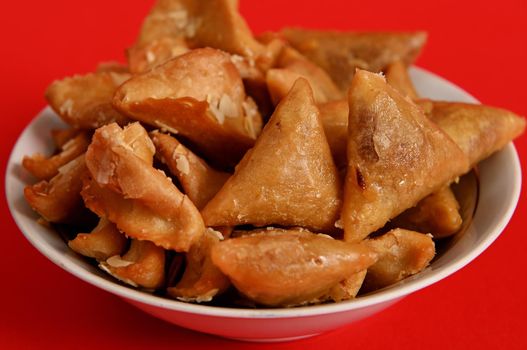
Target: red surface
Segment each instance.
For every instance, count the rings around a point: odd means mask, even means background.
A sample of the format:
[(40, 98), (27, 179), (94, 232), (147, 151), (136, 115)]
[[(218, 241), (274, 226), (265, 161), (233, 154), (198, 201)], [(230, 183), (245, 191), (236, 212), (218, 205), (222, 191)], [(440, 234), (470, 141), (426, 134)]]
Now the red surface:
[[(359, 29), (425, 29), (430, 32), (429, 43), (418, 64), (456, 83), (487, 104), (504, 107), (527, 116), (525, 87), (527, 54), (527, 3), (523, 0), (507, 0), (487, 2), (441, 1), (372, 1), (368, 2), (328, 0), (321, 1), (281, 0), (254, 1), (242, 0), (242, 10), (255, 32), (287, 25), (300, 25), (318, 28)], [(382, 348), (428, 349), (439, 348), (527, 348), (527, 333), (525, 329), (527, 310), (525, 273), (527, 240), (524, 229), (527, 200), (523, 189), (519, 208), (505, 232), (489, 249), (466, 268), (443, 281), (412, 295), (378, 315), (336, 331), (310, 339), (273, 346), (279, 349), (337, 348), (341, 349)], [(216, 349), (261, 348), (269, 345), (239, 343), (188, 331), (147, 316), (116, 297), (80, 281), (54, 265), (32, 248), (13, 223), (3, 198), (0, 203), (2, 233), (0, 240), (0, 349), (39, 348), (159, 348), (212, 347)], [(99, 60), (123, 59), (123, 49), (132, 43), (140, 24), (152, 1), (93, 0), (89, 2), (59, 0), (39, 1), (4, 1), (0, 17), (1, 48), (0, 63), (1, 158), (2, 180), (8, 155), (18, 135), (35, 114), (44, 107), (43, 90), (53, 79), (93, 69)], [(522, 170), (527, 173), (527, 136), (516, 141), (522, 162)]]

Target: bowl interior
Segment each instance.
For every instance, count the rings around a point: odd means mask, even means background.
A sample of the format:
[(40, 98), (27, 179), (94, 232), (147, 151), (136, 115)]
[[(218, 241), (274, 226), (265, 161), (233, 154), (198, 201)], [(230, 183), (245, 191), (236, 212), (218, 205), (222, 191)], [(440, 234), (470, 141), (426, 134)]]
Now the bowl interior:
[[(512, 144), (481, 163), (479, 167), (479, 180), (480, 184), (479, 203), (472, 222), (464, 233), (452, 241), (448, 249), (441, 255), (423, 272), (389, 287), (354, 300), (340, 303), (285, 309), (260, 309), (256, 310), (218, 307), (189, 304), (156, 296), (130, 288), (117, 282), (84, 259), (70, 250), (57, 233), (37, 223), (37, 216), (27, 204), (23, 196), (23, 188), (35, 180), (19, 165), (24, 155), (49, 151), (53, 148), (49, 136), (50, 129), (65, 126), (49, 107), (41, 112), (23, 132), (14, 148), (8, 163), (5, 182), (7, 199), (11, 213), (20, 229), (33, 246), (57, 265), (85, 281), (110, 292), (133, 301), (180, 312), (227, 317), (264, 318), (304, 316), (346, 311), (364, 308), (371, 305), (398, 299), (407, 294), (427, 286), (457, 271), (483, 252), (501, 233), (510, 219), (518, 201), (521, 184), (521, 172), (517, 152)], [(422, 69), (413, 67), (410, 72), (417, 89), (421, 96), (441, 100), (448, 100), (477, 103), (475, 99), (466, 92), (445, 80)]]

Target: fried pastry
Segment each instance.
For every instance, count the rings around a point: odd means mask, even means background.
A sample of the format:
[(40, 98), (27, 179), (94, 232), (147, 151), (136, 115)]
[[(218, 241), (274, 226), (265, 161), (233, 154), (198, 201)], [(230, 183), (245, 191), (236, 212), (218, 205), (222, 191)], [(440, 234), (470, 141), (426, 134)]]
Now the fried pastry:
[(50, 133), (54, 144), (57, 150), (58, 149), (62, 149), (65, 144), (72, 139), (78, 135), (83, 131), (78, 129), (72, 128), (67, 128), (65, 129), (52, 129)]
[(266, 54), (266, 48), (254, 38), (247, 24), (238, 11), (238, 2), (231, 0), (210, 0), (206, 1), (192, 0), (159, 0), (145, 20), (142, 27), (141, 32), (134, 49), (147, 45), (160, 40), (176, 40), (182, 42), (190, 48), (200, 48), (209, 47), (218, 49), (245, 57), (255, 64), (265, 67), (270, 66)]
[(130, 121), (124, 116), (112, 107), (112, 99), (116, 90), (122, 83), (130, 78), (130, 74), (126, 73), (106, 72), (100, 72), (98, 73), (92, 73), (82, 76), (78, 75), (53, 82), (48, 88), (45, 95), (49, 104), (53, 109), (63, 120), (74, 128), (89, 129), (94, 129), (112, 122), (116, 122), (121, 125), (125, 125)]
[(252, 149), (247, 153), (237, 167), (234, 174), (205, 207), (201, 212), (207, 226), (233, 226), (247, 224), (262, 226), (273, 224), (288, 226), (300, 226), (319, 231), (332, 232), (341, 204), (340, 196), (341, 186), (339, 176), (331, 155), (320, 119), (319, 112), (313, 100), (312, 92), (307, 81), (300, 78), (279, 105)]
[(230, 176), (230, 174), (216, 170), (211, 167), (202, 159), (193, 153), (175, 138), (169, 135), (155, 131), (150, 134), (153, 142), (156, 148), (156, 157), (163, 163), (167, 165), (171, 173), (176, 176), (184, 191), (184, 192), (200, 211), (208, 202), (220, 189)]
[(384, 69), (387, 83), (397, 90), (403, 95), (413, 100), (419, 99), (419, 97), (412, 82), (408, 73), (408, 67), (401, 61), (398, 60), (391, 63)]
[(49, 180), (58, 174), (59, 168), (63, 166), (83, 154), (84, 154), (90, 142), (90, 139), (87, 133), (80, 133), (72, 139), (63, 144), (60, 152), (49, 157), (49, 158), (39, 153), (29, 156), (25, 156), (23, 159), (22, 164), (27, 171), (28, 171), (39, 180)]
[(60, 223), (70, 223), (79, 220), (79, 216), (84, 208), (80, 194), (82, 187), (82, 178), (87, 172), (84, 155), (81, 155), (60, 168), (58, 174), (49, 181), (41, 181), (36, 184), (30, 186), (26, 186), (24, 190), (24, 195), (29, 205), (45, 219), (49, 222)]
[(381, 236), (371, 239), (365, 240), (364, 244), (378, 254), (378, 259), (373, 265), (369, 267), (363, 285), (361, 292), (368, 292), (391, 285), (407, 277), (420, 272), (427, 267), (435, 255), (435, 245), (431, 236), (417, 232), (400, 229), (395, 229)]
[(127, 50), (127, 58), (131, 73), (137, 74), (145, 72), (156, 66), (160, 65), (175, 57), (182, 55), (190, 50), (184, 38), (180, 37), (175, 38), (169, 37), (163, 37), (148, 43), (134, 46)]
[(365, 279), (367, 272), (367, 268), (354, 274), (350, 277), (343, 280), (333, 287), (327, 295), (326, 298), (331, 301), (338, 302), (355, 298), (360, 290)]
[(345, 167), (347, 163), (347, 157), (348, 129), (348, 124), (349, 106), (347, 100), (340, 100), (317, 105), (320, 111), (321, 119), (324, 129), (335, 163), (338, 168)]
[(472, 167), (476, 164), (502, 148), (508, 143), (523, 133), (525, 129), (525, 119), (509, 111), (497, 108), (481, 105), (456, 102), (445, 102), (437, 101), (423, 100), (418, 103), (425, 111), (425, 113), (455, 141), (468, 157)]
[(297, 79), (301, 77), (306, 79), (310, 84), (313, 90), (316, 103), (323, 103), (344, 98), (342, 93), (325, 71), (290, 47), (285, 47), (277, 60), (276, 68), (271, 69), (267, 72), (266, 79), (271, 98), (276, 106), (280, 101), (289, 91)]
[(213, 247), (211, 253), (213, 263), (225, 274), (242, 294), (259, 304), (275, 307), (280, 306), (290, 306), (308, 303), (328, 293), (330, 289), (343, 280), (367, 268), (376, 261), (376, 254), (364, 245), (349, 243), (333, 239), (327, 236), (314, 234), (308, 231), (299, 229), (289, 230), (271, 229), (264, 233), (249, 235), (223, 241)]
[(234, 165), (253, 144), (261, 128), (261, 118), (253, 101), (246, 96), (241, 78), (229, 55), (218, 50), (207, 48), (191, 51), (145, 73), (135, 76), (120, 87), (116, 93), (114, 103), (117, 109), (135, 119), (185, 137), (191, 141), (202, 154), (220, 164)]
[(468, 171), (468, 160), (464, 153), (443, 131), (427, 118), (417, 106), (390, 87), (380, 75), (360, 70), (356, 74), (349, 93), (350, 112), (349, 116), (348, 169), (345, 184), (342, 218), (346, 241), (357, 242), (383, 226), (390, 220), (405, 210), (414, 206), (423, 198)]
[(191, 246), (198, 241), (205, 228), (199, 212), (187, 196), (183, 195), (164, 173), (152, 167), (152, 163), (137, 155), (135, 148), (140, 150), (144, 149), (143, 143), (149, 144), (153, 151), (153, 146), (145, 130), (142, 131), (142, 137), (130, 142), (125, 139), (126, 131), (136, 125), (141, 128), (137, 123), (123, 130), (114, 123), (96, 130), (93, 140), (86, 154), (86, 163), (92, 177), (91, 181), (86, 179), (82, 192), (86, 206), (101, 217), (106, 217), (128, 236), (140, 240), (148, 240), (163, 248), (187, 253)]
[(80, 233), (72, 240), (68, 242), (68, 246), (74, 251), (84, 256), (94, 258), (99, 261), (105, 261), (110, 257), (124, 253), (128, 239), (119, 231), (115, 225), (104, 218), (101, 218), (97, 226), (89, 233)]
[(153, 290), (159, 288), (164, 284), (165, 251), (161, 248), (148, 241), (141, 241), (132, 239), (130, 249), (121, 257), (118, 255), (113, 256), (104, 261), (99, 263), (100, 268), (119, 280), (129, 285)]
[(403, 228), (420, 232), (431, 233), (435, 239), (448, 237), (458, 232), (462, 224), (462, 218), (459, 212), (460, 206), (454, 194), (448, 185), (444, 187), (421, 200), (416, 206), (405, 211), (390, 222), (390, 226)]
[(213, 297), (222, 293), (228, 289), (230, 285), (229, 279), (212, 263), (211, 256), (211, 251), (223, 238), (220, 232), (215, 231), (209, 228), (205, 232), (200, 241), (194, 245), (186, 255), (186, 267), (182, 278), (175, 287), (167, 289), (168, 294), (173, 297), (185, 301), (206, 302), (211, 301)]
[(332, 78), (342, 91), (347, 91), (357, 68), (375, 72), (379, 72), (393, 62), (398, 60), (410, 65), (419, 53), (426, 41), (426, 33), (420, 32), (397, 33), (367, 32), (339, 32), (308, 30), (304, 29), (286, 28), (281, 32), (291, 45), (312, 61), (327, 71)]
[(95, 72), (98, 73), (110, 72), (119, 73), (125, 74), (130, 73), (129, 67), (126, 65), (119, 62), (113, 61), (109, 61), (107, 62), (103, 62), (99, 63)]

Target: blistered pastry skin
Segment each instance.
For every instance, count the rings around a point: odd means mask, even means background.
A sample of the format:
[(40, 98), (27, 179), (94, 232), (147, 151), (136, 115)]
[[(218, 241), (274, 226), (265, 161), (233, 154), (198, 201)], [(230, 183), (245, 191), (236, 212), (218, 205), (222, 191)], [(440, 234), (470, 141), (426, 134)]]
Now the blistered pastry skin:
[(114, 105), (118, 110), (134, 119), (175, 134), (180, 134), (190, 140), (202, 154), (222, 165), (234, 165), (252, 145), (261, 128), (261, 117), (252, 99), (246, 96), (241, 78), (229, 55), (219, 50), (207, 48), (191, 51), (152, 69), (144, 74), (137, 75), (121, 86), (115, 94)]
[(377, 255), (363, 245), (347, 243), (311, 233), (304, 230), (271, 230), (267, 232), (230, 239), (222, 242), (212, 248), (212, 261), (222, 272), (226, 274), (239, 291), (250, 299), (266, 306), (290, 306), (306, 303), (324, 295), (339, 282), (366, 268), (375, 262)]
[(318, 110), (314, 103), (311, 90), (306, 80), (298, 79), (288, 96), (282, 101), (259, 137), (254, 148), (248, 152), (237, 167), (234, 174), (201, 212), (207, 226), (233, 226), (247, 224), (262, 226), (273, 224), (288, 226), (301, 226), (315, 230), (331, 232), (335, 229), (334, 224), (337, 219), (341, 204), (340, 181), (338, 173), (333, 161), (320, 119)]
[(472, 167), (495, 152), (501, 149), (508, 143), (523, 133), (526, 125), (525, 119), (509, 111), (503, 109), (481, 105), (455, 102), (447, 102), (423, 100), (419, 102), (429, 117), (451, 137), (467, 155)]
[(394, 33), (370, 32), (341, 32), (321, 31), (290, 28), (286, 28), (281, 32), (292, 46), (315, 63), (327, 71), (343, 92), (348, 90), (357, 68), (375, 72), (379, 72), (391, 63), (399, 60), (410, 66), (420, 52), (426, 41), (427, 35), (423, 32)]
[(354, 78), (349, 97), (350, 111), (349, 118), (348, 169), (345, 184), (345, 194), (342, 215), (346, 240), (354, 242), (362, 240), (371, 233), (382, 227), (391, 219), (405, 210), (414, 206), (423, 198), (468, 171), (468, 160), (462, 151), (447, 135), (425, 116), (417, 106), (388, 85), (380, 75), (359, 70)]

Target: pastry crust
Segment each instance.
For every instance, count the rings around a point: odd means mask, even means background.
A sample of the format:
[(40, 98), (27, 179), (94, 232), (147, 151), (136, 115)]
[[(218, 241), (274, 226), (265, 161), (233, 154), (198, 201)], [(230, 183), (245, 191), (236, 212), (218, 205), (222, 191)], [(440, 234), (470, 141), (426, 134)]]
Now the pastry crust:
[(366, 71), (358, 71), (353, 81), (349, 96), (350, 111), (349, 118), (348, 169), (345, 184), (344, 204), (342, 214), (346, 241), (356, 242), (365, 238), (371, 233), (382, 227), (390, 220), (405, 210), (414, 206), (423, 198), (468, 171), (468, 161), (464, 153), (442, 130), (429, 120), (415, 104), (401, 95), (386, 83), (383, 77)]
[(375, 72), (379, 72), (393, 62), (398, 60), (403, 62), (408, 66), (413, 62), (426, 42), (427, 36), (424, 32), (393, 33), (387, 32), (352, 32), (320, 31), (295, 28), (286, 28), (281, 32), (291, 45), (312, 61), (327, 71), (343, 92), (347, 91), (357, 68)]
[(343, 280), (367, 268), (376, 261), (376, 254), (364, 245), (348, 243), (300, 229), (292, 230), (269, 229), (265, 232), (226, 240), (212, 247), (212, 261), (231, 281), (241, 293), (257, 303), (268, 306), (290, 306), (309, 303), (329, 293), (330, 289)]
[(153, 142), (156, 148), (156, 157), (163, 163), (167, 165), (171, 173), (177, 178), (185, 193), (196, 206), (200, 210), (210, 201), (231, 175), (231, 174), (213, 169), (203, 160), (183, 145), (175, 138), (170, 135), (155, 131), (150, 134)]
[(236, 168), (234, 174), (201, 212), (207, 226), (233, 226), (247, 224), (262, 226), (273, 224), (288, 226), (300, 226), (319, 231), (330, 232), (335, 230), (334, 224), (337, 218), (341, 203), (341, 185), (338, 173), (333, 161), (320, 119), (319, 112), (314, 103), (311, 90), (306, 80), (300, 78), (295, 84), (288, 95), (279, 105), (258, 139), (254, 148), (248, 152)]
[[(86, 154), (86, 163), (92, 178), (85, 180), (82, 193), (86, 206), (101, 217), (106, 217), (128, 236), (140, 240), (148, 240), (163, 248), (187, 253), (191, 246), (199, 240), (205, 228), (199, 212), (187, 196), (183, 195), (166, 175), (152, 166), (153, 146), (145, 130), (136, 123), (122, 131), (115, 123), (96, 130), (93, 140)], [(135, 125), (143, 130), (134, 141), (129, 141), (125, 136), (127, 131)], [(141, 158), (141, 151), (151, 147), (151, 152)]]
[(87, 129), (94, 129), (110, 123), (115, 122), (121, 125), (126, 125), (130, 120), (115, 110), (112, 105), (112, 101), (115, 91), (120, 85), (132, 76), (128, 73), (119, 73), (111, 71), (102, 71), (95, 73), (91, 73), (82, 76), (78, 75), (53, 82), (47, 89), (45, 96), (49, 104), (52, 108), (63, 120), (74, 128)]
[(261, 128), (261, 117), (253, 101), (246, 96), (241, 78), (229, 55), (218, 50), (208, 48), (194, 50), (176, 58), (143, 74), (137, 75), (121, 86), (115, 94), (114, 104), (118, 110), (134, 119), (188, 138), (205, 157), (223, 166), (234, 165), (253, 144)]
[(418, 102), (428, 116), (433, 121), (440, 127), (455, 141), (468, 157), (472, 167), (495, 152), (501, 149), (508, 143), (523, 133), (526, 125), (525, 119), (509, 111), (503, 109), (481, 105), (455, 102), (447, 102), (426, 100), (422, 100)]

